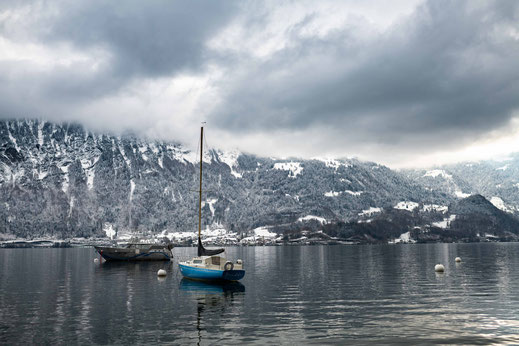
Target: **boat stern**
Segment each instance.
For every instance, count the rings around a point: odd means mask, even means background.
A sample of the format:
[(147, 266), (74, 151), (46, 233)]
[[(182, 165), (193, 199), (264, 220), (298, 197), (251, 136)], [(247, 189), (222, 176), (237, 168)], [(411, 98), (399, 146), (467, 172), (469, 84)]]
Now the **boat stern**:
[(243, 270), (227, 270), (223, 272), (222, 277), (223, 280), (233, 281), (237, 281), (243, 278), (245, 274), (245, 271)]

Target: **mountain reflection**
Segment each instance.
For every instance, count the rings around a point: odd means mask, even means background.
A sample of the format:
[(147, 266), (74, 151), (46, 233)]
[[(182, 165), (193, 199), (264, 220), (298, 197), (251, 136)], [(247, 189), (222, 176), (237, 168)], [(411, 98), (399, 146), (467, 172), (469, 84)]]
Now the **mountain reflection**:
[[(208, 283), (183, 279), (174, 262), (93, 264), (93, 249), (0, 249), (0, 344), (195, 344), (245, 344), (253, 342), (259, 344), (355, 343), (366, 344), (517, 344), (519, 340), (519, 324), (516, 319), (519, 303), (519, 243), (479, 243), (475, 244), (421, 244), (364, 246), (253, 247), (233, 248), (235, 257), (242, 258), (247, 265), (247, 275), (241, 283)], [(433, 270), (436, 263), (445, 265), (445, 273), (440, 275)], [(192, 248), (177, 249), (179, 256), (191, 254)], [(168, 276), (159, 280), (156, 273), (160, 269), (166, 269)], [(461, 263), (453, 262), (456, 256), (463, 258)]]

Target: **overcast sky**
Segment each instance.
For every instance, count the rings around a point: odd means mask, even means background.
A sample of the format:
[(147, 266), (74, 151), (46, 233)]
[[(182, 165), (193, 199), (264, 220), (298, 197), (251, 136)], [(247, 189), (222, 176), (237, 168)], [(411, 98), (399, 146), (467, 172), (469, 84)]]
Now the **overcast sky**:
[(265, 156), (290, 157), (357, 157), (397, 167), (425, 166), (459, 161), (506, 157), (509, 152), (519, 151), (519, 1), (442, 1), (321, 1), (195, 1), (96, 1), (92, 0), (52, 1), (1, 0), (0, 5), (0, 118), (41, 118), (56, 121), (79, 121), (91, 129), (115, 132), (130, 130), (148, 137), (196, 143), (200, 121), (207, 121), (208, 143), (214, 147), (240, 150)]

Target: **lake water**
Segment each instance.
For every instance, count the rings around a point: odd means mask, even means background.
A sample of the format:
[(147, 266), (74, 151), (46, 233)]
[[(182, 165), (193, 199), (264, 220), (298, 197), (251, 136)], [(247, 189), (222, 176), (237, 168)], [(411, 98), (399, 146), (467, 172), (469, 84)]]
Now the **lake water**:
[[(351, 246), (232, 247), (226, 250), (228, 258), (243, 258), (247, 274), (240, 283), (223, 286), (182, 280), (176, 261), (195, 255), (196, 248), (174, 248), (175, 262), (94, 264), (93, 259), (97, 257), (93, 248), (48, 249), (0, 249), (0, 344), (143, 344), (147, 343), (200, 344), (321, 344), (325, 343), (388, 344), (448, 343), (461, 344), (519, 343), (519, 243), (482, 243), (478, 244), (435, 244)], [(446, 270), (443, 275), (433, 272), (435, 263), (444, 263)], [(156, 274), (159, 268), (167, 269), (168, 277), (159, 280)], [(453, 260), (458, 256), (463, 260), (458, 264)]]

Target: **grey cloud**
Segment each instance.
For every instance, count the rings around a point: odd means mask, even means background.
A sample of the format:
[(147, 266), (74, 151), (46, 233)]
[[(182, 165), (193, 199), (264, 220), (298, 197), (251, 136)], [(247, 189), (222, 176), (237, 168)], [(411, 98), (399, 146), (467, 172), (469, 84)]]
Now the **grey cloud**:
[(87, 47), (105, 47), (113, 56), (113, 70), (123, 75), (140, 75), (153, 77), (167, 75), (186, 69), (197, 70), (204, 65), (209, 54), (205, 46), (208, 39), (215, 35), (236, 13), (237, 7), (235, 1), (211, 1), (207, 0), (187, 1), (134, 1), (95, 1), (65, 2), (58, 18), (51, 18), (51, 22), (41, 24), (48, 25), (50, 29), (45, 34), (45, 40), (63, 40), (71, 42), (81, 49)]
[(373, 142), (390, 142), (421, 136), (428, 142), (434, 139), (452, 143), (463, 136), (449, 138), (455, 129), (459, 134), (476, 135), (506, 125), (514, 112), (519, 109), (519, 47), (517, 39), (507, 35), (506, 29), (519, 27), (519, 3), (512, 1), (476, 2), (468, 1), (431, 1), (418, 8), (414, 14), (384, 34), (368, 41), (356, 40), (355, 28), (349, 28), (324, 38), (298, 39), (296, 34), (288, 48), (278, 53), (270, 61), (258, 63), (239, 78), (232, 80), (225, 96), (226, 100), (214, 114), (216, 124), (221, 124), (222, 128), (238, 128), (252, 132), (276, 129), (305, 129), (324, 124), (345, 129), (343, 134)]
[[(237, 7), (236, 2), (230, 1), (219, 2), (206, 0), (192, 1), (81, 1), (39, 2), (14, 4), (2, 10), (19, 10), (23, 8), (23, 16), (5, 17), (0, 24), (0, 31), (3, 35), (19, 42), (24, 40), (52, 47), (67, 44), (88, 55), (97, 50), (103, 51), (109, 58), (98, 69), (92, 70), (77, 62), (69, 66), (55, 67), (51, 70), (42, 71), (32, 70), (20, 62), (18, 67), (8, 61), (9, 68), (13, 68), (23, 75), (22, 80), (29, 83), (25, 88), (37, 89), (34, 96), (43, 99), (59, 99), (63, 102), (87, 102), (92, 99), (118, 93), (132, 81), (141, 78), (170, 77), (182, 72), (197, 73), (202, 72), (211, 56), (212, 52), (206, 48), (207, 41), (219, 32), (236, 15)], [(14, 86), (18, 85), (19, 80), (12, 80)], [(31, 101), (41, 101), (35, 98)], [(33, 73), (30, 77), (27, 72)]]
[[(271, 7), (277, 3), (214, 1), (84, 1), (2, 2), (0, 11), (25, 8), (22, 16), (0, 16), (0, 35), (18, 42), (34, 42), (51, 48), (66, 44), (92, 58), (96, 49), (105, 52), (108, 59), (95, 70), (79, 61), (46, 69), (20, 61), (0, 61), (0, 117), (44, 117), (56, 120), (75, 120), (115, 129), (122, 122), (137, 131), (152, 131), (154, 121), (164, 115), (154, 115), (131, 113), (131, 104), (117, 109), (118, 95), (127, 96), (140, 81), (167, 78), (184, 73), (190, 76), (203, 74), (211, 64), (225, 70), (222, 79), (210, 81), (219, 104), (211, 111), (213, 98), (200, 100), (195, 110), (204, 110), (211, 126), (218, 126), (224, 135), (235, 133), (286, 135), (297, 132), (300, 140), (306, 133), (313, 136), (323, 133), (323, 139), (311, 142), (329, 151), (340, 152), (343, 148), (378, 147), (390, 148), (399, 152), (427, 150), (468, 142), (473, 138), (506, 126), (519, 107), (519, 40), (509, 32), (519, 33), (519, 3), (515, 1), (452, 1), (438, 0), (426, 2), (383, 33), (370, 32), (370, 23), (359, 20), (322, 36), (309, 37), (308, 33), (318, 13), (310, 13), (288, 31), (288, 45), (267, 59), (255, 59), (239, 48), (233, 53), (208, 49), (208, 42), (235, 21), (244, 22), (251, 37), (263, 30), (271, 18)], [(295, 146), (305, 147), (308, 143), (298, 142)], [(104, 113), (91, 115), (87, 112)]]

